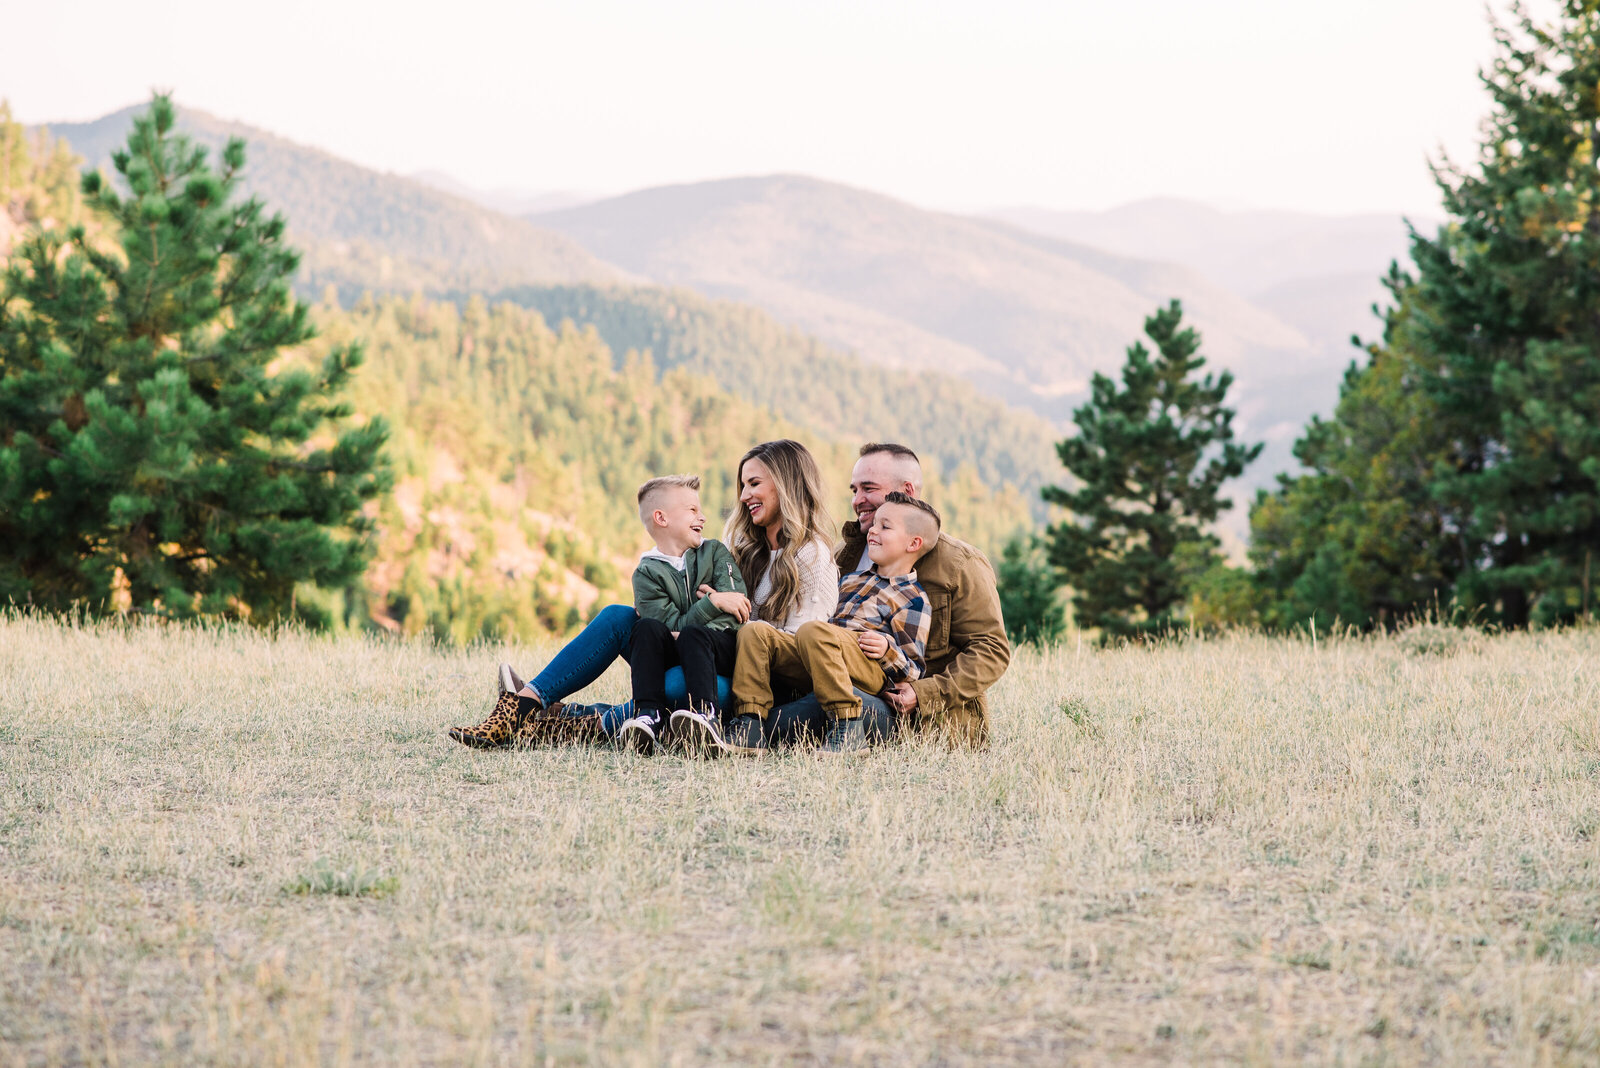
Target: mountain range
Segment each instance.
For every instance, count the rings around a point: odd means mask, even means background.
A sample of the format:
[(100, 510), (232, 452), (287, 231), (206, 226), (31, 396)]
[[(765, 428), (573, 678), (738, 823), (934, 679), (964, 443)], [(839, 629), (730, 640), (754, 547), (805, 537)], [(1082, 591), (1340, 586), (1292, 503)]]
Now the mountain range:
[[(1181, 201), (1149, 201), (1098, 214), (1011, 208), (976, 217), (929, 211), (880, 194), (794, 174), (747, 177), (656, 188), (516, 217), (484, 206), (498, 196), (512, 210), (539, 201), (512, 192), (482, 193), (437, 172), (411, 177), (376, 172), (248, 126), (183, 108), (181, 126), (205, 144), (240, 135), (250, 142), (246, 184), (289, 218), (293, 238), (306, 252), (301, 287), (318, 295), (331, 285), (348, 301), (363, 292), (518, 293), (530, 308), (606, 308), (620, 360), (619, 340), (662, 334), (676, 305), (659, 286), (759, 307), (783, 325), (811, 334), (858, 371), (856, 382), (833, 382), (869, 394), (880, 385), (874, 365), (967, 382), (970, 389), (1032, 412), (1009, 419), (1038, 422), (1037, 443), (1060, 433), (1093, 372), (1114, 372), (1151, 310), (1180, 298), (1213, 364), (1236, 373), (1237, 430), (1269, 447), (1243, 484), (1246, 489), (1293, 465), (1288, 447), (1310, 414), (1332, 408), (1352, 332), (1377, 333), (1369, 305), (1383, 296), (1378, 277), (1405, 248), (1405, 224), (1387, 216), (1328, 218), (1288, 213), (1222, 212)], [(138, 109), (129, 108), (90, 123), (51, 126), (93, 165), (104, 165)], [(736, 393), (752, 378), (726, 336), (713, 358), (680, 349), (677, 362), (701, 366)], [(604, 301), (537, 295), (541, 287), (600, 286)], [(656, 325), (617, 335), (620, 302)], [(1019, 465), (1048, 471), (1053, 459)], [(782, 412), (781, 392), (763, 399)]]
[[(408, 290), (414, 288), (473, 287), (544, 282), (600, 282), (629, 280), (628, 273), (607, 264), (567, 237), (407, 177), (375, 171), (241, 123), (224, 120), (192, 108), (180, 108), (178, 127), (198, 142), (216, 149), (237, 135), (248, 142), (243, 185), (288, 219), (293, 240), (305, 253), (309, 281), (337, 284), (348, 290)], [(129, 107), (87, 123), (50, 124), (49, 132), (65, 140), (90, 166), (109, 169), (112, 153), (123, 146), (134, 118), (144, 107)]]

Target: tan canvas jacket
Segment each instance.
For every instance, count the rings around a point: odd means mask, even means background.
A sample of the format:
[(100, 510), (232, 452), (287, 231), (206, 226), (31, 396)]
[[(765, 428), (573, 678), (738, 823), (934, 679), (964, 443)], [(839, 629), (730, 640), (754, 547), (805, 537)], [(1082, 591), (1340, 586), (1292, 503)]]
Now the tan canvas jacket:
[[(1010, 649), (1003, 623), (995, 574), (985, 555), (966, 543), (943, 534), (935, 548), (917, 562), (916, 574), (928, 597), (933, 622), (926, 647), (926, 673), (912, 684), (919, 700), (910, 725), (914, 729), (944, 731), (952, 743), (979, 746), (988, 740), (987, 690), (1001, 677), (1009, 665)], [(856, 569), (865, 546), (865, 535), (853, 520), (842, 527), (843, 542), (835, 554), (842, 574)]]

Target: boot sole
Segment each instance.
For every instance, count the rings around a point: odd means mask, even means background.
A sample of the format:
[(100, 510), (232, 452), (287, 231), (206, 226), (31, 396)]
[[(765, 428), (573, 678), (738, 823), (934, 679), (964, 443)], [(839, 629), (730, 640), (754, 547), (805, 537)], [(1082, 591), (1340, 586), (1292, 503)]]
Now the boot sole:
[(710, 758), (718, 755), (725, 750), (725, 745), (715, 732), (696, 716), (676, 711), (670, 718), (674, 735), (679, 738), (679, 742), (685, 755), (700, 758)]
[(489, 750), (507, 748), (512, 744), (510, 738), (503, 742), (493, 742), (465, 731), (454, 729), (447, 731), (447, 736), (453, 740), (469, 748), (481, 750)]
[(640, 727), (625, 723), (618, 733), (617, 741), (620, 747), (639, 756), (647, 757), (653, 755), (656, 743), (650, 735)]

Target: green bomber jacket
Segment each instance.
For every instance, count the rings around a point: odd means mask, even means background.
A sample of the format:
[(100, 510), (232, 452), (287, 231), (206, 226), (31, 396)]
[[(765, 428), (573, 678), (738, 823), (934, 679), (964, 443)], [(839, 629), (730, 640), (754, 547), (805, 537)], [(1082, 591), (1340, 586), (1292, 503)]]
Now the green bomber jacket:
[(700, 586), (707, 585), (720, 592), (731, 591), (747, 593), (744, 581), (730, 551), (719, 541), (707, 538), (698, 547), (689, 549), (684, 556), (685, 570), (679, 571), (664, 554), (652, 549), (643, 555), (633, 574), (634, 606), (641, 616), (659, 620), (676, 632), (694, 623), (715, 630), (735, 629), (740, 625), (738, 619), (716, 608), (708, 597), (700, 597), (696, 593)]

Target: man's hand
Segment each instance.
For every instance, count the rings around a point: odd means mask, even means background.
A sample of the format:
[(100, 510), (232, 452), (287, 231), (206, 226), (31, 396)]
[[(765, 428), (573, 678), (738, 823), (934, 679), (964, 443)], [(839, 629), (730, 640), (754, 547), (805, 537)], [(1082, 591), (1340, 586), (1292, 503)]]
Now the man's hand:
[(889, 642), (887, 636), (879, 632), (858, 632), (858, 644), (865, 655), (874, 660), (882, 658), (887, 651)]
[(734, 591), (712, 591), (705, 594), (718, 610), (735, 617), (741, 623), (748, 622), (751, 610), (751, 603), (745, 595)]
[(908, 714), (917, 708), (918, 700), (915, 690), (909, 682), (902, 681), (898, 683), (885, 694), (889, 702), (897, 713)]

